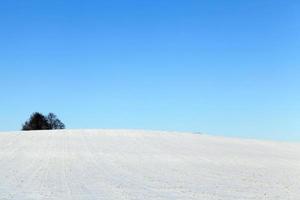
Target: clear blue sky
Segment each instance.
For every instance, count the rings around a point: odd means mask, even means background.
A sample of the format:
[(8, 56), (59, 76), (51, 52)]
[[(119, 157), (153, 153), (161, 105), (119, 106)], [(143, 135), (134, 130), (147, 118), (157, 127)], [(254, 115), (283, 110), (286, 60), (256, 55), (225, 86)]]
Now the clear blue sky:
[(130, 128), (204, 132), (217, 135), (270, 139), (300, 140), (300, 11), (299, 1), (260, 0), (244, 1), (237, 0), (225, 1), (221, 0), (193, 1), (172, 0), (158, 1), (122, 0), (101, 1), (57, 0), (6, 0), (0, 2), (0, 131), (19, 130), (23, 122), (35, 111), (56, 113), (66, 124), (68, 128)]

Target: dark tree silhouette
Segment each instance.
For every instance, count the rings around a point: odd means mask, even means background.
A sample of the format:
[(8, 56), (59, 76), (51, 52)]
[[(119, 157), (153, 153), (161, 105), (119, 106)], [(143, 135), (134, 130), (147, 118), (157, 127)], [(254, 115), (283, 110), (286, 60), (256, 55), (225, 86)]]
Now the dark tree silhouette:
[(47, 120), (50, 126), (50, 129), (65, 129), (65, 127), (64, 123), (61, 122), (54, 113), (49, 113), (47, 117)]
[(51, 113), (49, 113), (47, 117), (40, 113), (36, 112), (32, 114), (29, 120), (24, 123), (22, 129), (23, 131), (34, 130), (43, 130), (60, 129), (64, 129), (65, 127), (65, 125), (59, 120), (55, 114)]
[(28, 121), (26, 121), (22, 128), (22, 130), (26, 130), (24, 131), (31, 130), (46, 130), (50, 129), (50, 126), (46, 117), (40, 113), (36, 112), (34, 113), (33, 113)]

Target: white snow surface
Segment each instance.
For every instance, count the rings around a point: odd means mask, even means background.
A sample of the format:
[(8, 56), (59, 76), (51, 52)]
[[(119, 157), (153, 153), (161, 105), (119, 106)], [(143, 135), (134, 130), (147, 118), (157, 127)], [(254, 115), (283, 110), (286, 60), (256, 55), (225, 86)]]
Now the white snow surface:
[(178, 133), (151, 131), (125, 130), (65, 130), (61, 131), (47, 131), (0, 133), (0, 200), (16, 200), (46, 200), (50, 199), (69, 200), (85, 199), (94, 200), (206, 200), (278, 200), (300, 200), (300, 143), (275, 142), (229, 138), (187, 133)]

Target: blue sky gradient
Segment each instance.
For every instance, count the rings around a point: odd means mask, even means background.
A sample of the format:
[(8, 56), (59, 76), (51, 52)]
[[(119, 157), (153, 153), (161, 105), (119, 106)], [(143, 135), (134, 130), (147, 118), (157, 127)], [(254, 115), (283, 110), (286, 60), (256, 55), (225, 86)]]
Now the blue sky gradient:
[(205, 132), (210, 134), (265, 139), (300, 140), (300, 62), (299, 58), (300, 42), (300, 3), (296, 1), (263, 0), (243, 1), (234, 0), (230, 1), (213, 0), (209, 1), (178, 1), (174, 0), (156, 1), (120, 0), (105, 1), (53, 0), (49, 1), (27, 0), (9, 0), (0, 2), (0, 93), (0, 131), (19, 130), (23, 122), (35, 111), (56, 113), (66, 124), (68, 128), (130, 128)]

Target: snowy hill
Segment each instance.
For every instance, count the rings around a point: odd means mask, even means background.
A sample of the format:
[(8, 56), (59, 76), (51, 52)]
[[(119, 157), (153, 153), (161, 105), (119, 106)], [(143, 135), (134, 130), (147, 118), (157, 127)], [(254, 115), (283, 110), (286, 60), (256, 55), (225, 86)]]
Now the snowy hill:
[(38, 199), (46, 199), (73, 200), (77, 199), (130, 200), (202, 200), (243, 200), (264, 199), (277, 200), (300, 199), (300, 144), (294, 143), (272, 142), (236, 139), (186, 133), (174, 133), (143, 131), (99, 130), (66, 131), (53, 131), (17, 133), (0, 133), (0, 200), (15, 199), (21, 200)]

